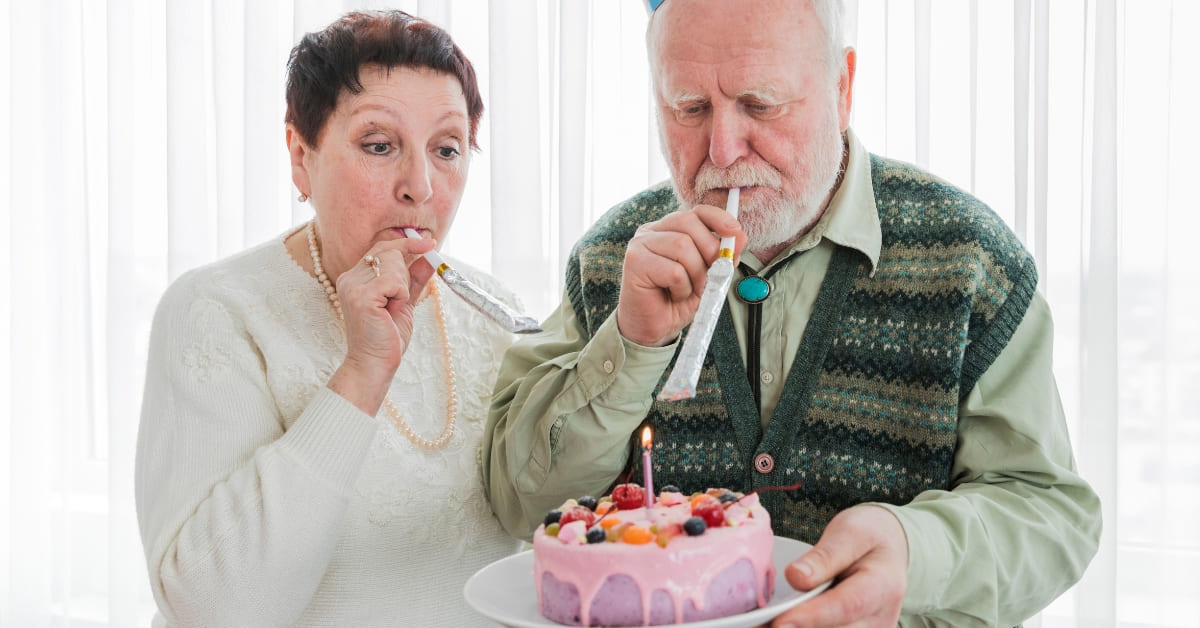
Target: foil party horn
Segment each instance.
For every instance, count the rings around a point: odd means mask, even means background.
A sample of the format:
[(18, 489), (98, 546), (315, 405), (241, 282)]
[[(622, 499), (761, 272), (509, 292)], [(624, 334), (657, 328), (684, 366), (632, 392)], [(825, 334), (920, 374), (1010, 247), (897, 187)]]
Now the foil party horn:
[[(518, 312), (473, 283), (459, 272), (448, 265), (435, 249), (424, 254), (425, 259), (433, 266), (437, 273), (451, 290), (482, 313), (495, 321), (510, 332), (520, 334), (541, 332), (542, 328), (536, 319)], [(420, 233), (411, 228), (405, 228), (404, 232), (409, 238), (421, 239)]]
[[(733, 256), (735, 237), (726, 237), (721, 240), (719, 256), (707, 272), (705, 285), (697, 311), (690, 326), (673, 368), (657, 398), (666, 401), (675, 401), (694, 397), (702, 366), (734, 273)], [(731, 188), (728, 193), (726, 212), (737, 218), (741, 188)]]

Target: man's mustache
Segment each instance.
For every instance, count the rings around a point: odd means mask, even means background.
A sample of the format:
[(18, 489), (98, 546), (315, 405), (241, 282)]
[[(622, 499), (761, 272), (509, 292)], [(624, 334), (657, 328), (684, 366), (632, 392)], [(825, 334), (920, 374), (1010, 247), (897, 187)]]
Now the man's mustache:
[(782, 175), (776, 170), (768, 166), (756, 166), (741, 161), (728, 168), (720, 168), (707, 164), (702, 166), (697, 174), (694, 185), (694, 189), (697, 199), (713, 189), (724, 189), (736, 187), (765, 187), (778, 190), (782, 187)]

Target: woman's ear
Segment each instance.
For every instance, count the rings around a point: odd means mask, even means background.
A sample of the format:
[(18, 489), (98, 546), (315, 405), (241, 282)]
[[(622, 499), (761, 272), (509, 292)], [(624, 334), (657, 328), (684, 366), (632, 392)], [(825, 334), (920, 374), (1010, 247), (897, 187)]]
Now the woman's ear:
[(311, 149), (292, 124), (287, 124), (285, 130), (285, 138), (290, 158), (293, 184), (301, 194), (307, 197), (311, 196), (311, 186), (305, 158)]

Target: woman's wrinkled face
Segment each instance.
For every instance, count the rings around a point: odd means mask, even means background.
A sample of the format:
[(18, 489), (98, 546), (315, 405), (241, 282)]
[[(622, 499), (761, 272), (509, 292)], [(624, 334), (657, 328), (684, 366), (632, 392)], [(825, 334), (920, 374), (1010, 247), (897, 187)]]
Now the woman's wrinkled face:
[(356, 94), (343, 90), (314, 147), (288, 126), (288, 143), (292, 158), (293, 179), (298, 189), (309, 197), (314, 208), (324, 264), (332, 279), (356, 263), (376, 242), (402, 238), (406, 227), (417, 229), (423, 237), (445, 240), (464, 190), (469, 164), (469, 120), (466, 100), (455, 76), (425, 68), (396, 67), (389, 69), (372, 65), (360, 69), (362, 91)]

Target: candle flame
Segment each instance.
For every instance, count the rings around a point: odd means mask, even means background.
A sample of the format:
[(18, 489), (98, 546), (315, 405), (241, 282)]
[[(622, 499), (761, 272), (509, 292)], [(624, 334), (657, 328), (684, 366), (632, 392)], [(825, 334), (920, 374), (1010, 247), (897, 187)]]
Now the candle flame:
[(651, 428), (647, 426), (643, 429), (641, 440), (643, 449), (648, 450), (651, 448), (652, 436)]

